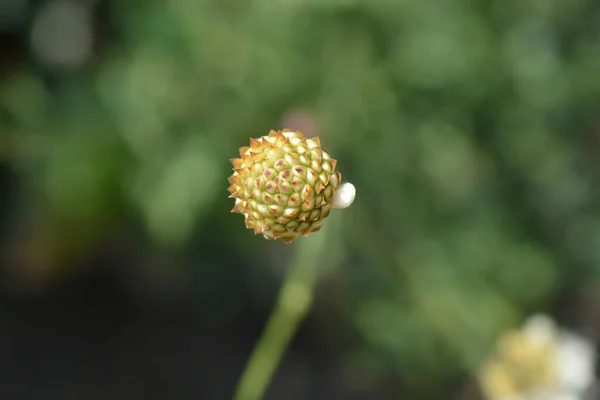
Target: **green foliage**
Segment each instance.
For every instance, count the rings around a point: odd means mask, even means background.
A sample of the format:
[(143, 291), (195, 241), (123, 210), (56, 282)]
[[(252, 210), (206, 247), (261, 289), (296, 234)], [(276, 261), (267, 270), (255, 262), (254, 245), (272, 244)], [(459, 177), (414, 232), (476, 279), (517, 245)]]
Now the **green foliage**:
[[(30, 205), (63, 216), (84, 215), (79, 230), (94, 229), (89, 220), (115, 218), (124, 213), (141, 222), (156, 245), (179, 249), (191, 244), (195, 230), (227, 242), (240, 258), (256, 259), (255, 269), (265, 262), (255, 253), (277, 251), (244, 228), (241, 218), (226, 212), (228, 161), (247, 140), (281, 127), (281, 120), (289, 111), (303, 109), (315, 118), (323, 145), (339, 160), (338, 170), (357, 187), (357, 200), (343, 217), (344, 231), (332, 260), (338, 264), (323, 285), (342, 285), (325, 301), (338, 304), (346, 328), (359, 338), (350, 349), (353, 370), (373, 369), (379, 382), (391, 377), (438, 387), (457, 374), (475, 370), (499, 332), (516, 323), (531, 310), (547, 308), (562, 290), (575, 290), (600, 273), (598, 165), (598, 105), (600, 101), (600, 50), (597, 39), (600, 6), (591, 0), (557, 1), (426, 1), (358, 0), (214, 1), (159, 0), (146, 2), (111, 2), (111, 18), (120, 36), (88, 64), (94, 66), (59, 82), (59, 90), (49, 90), (35, 71), (23, 67), (0, 87), (0, 104), (12, 119), (4, 137), (14, 137), (25, 154), (0, 151), (0, 157), (9, 159), (40, 195)], [(336, 332), (322, 316), (323, 337), (334, 347)]]

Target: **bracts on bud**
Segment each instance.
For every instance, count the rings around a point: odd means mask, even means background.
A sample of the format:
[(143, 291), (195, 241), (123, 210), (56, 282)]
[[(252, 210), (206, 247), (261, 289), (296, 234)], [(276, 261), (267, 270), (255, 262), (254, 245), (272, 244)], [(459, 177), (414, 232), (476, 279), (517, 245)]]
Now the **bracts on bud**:
[(254, 230), (255, 234), (262, 233), (265, 238), (272, 240), (280, 238), (288, 244), (300, 235), (306, 236), (310, 233), (319, 231), (332, 208), (345, 208), (352, 204), (355, 196), (355, 187), (349, 183), (340, 184), (341, 174), (335, 170), (337, 162), (321, 146), (319, 138), (307, 138), (299, 131), (282, 130), (284, 131), (272, 131), (266, 136), (256, 139), (250, 138), (250, 147), (241, 147), (240, 158), (231, 159), (234, 173), (229, 179), (229, 197), (235, 199), (235, 205), (231, 212), (244, 214), (246, 227)]

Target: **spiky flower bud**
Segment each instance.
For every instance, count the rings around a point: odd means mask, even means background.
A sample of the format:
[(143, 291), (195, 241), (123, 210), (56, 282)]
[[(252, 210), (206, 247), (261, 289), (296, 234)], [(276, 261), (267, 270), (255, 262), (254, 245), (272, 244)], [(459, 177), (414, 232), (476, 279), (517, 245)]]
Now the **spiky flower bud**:
[(332, 208), (346, 208), (352, 203), (355, 193), (354, 185), (348, 184), (340, 185), (341, 174), (335, 170), (336, 162), (321, 146), (319, 138), (307, 138), (299, 131), (293, 132), (289, 130), (273, 131), (258, 139), (250, 138), (250, 146), (240, 148), (240, 158), (232, 159), (234, 173), (229, 179), (230, 198), (235, 198), (235, 205), (231, 212), (244, 214), (246, 227), (270, 240), (281, 238), (285, 243), (290, 243), (300, 235), (306, 236), (310, 233), (319, 231)]

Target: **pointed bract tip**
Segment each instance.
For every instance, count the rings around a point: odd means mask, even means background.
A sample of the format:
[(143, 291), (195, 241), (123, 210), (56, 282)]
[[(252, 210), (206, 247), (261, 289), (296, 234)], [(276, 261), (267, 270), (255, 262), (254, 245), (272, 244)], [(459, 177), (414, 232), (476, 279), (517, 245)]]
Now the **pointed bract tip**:
[(231, 158), (230, 161), (234, 168), (241, 168), (243, 165), (243, 159), (239, 158)]
[(251, 148), (248, 146), (244, 146), (239, 149), (240, 158), (241, 157), (245, 154), (247, 153), (247, 151)]
[(244, 192), (240, 189), (232, 193), (228, 198), (231, 198), (242, 199), (242, 192)]
[(245, 202), (241, 201), (238, 201), (232, 209), (231, 212), (234, 213), (241, 213), (245, 205)]
[(256, 149), (260, 148), (262, 144), (261, 140), (256, 139), (254, 138), (250, 138), (251, 149), (255, 150)]

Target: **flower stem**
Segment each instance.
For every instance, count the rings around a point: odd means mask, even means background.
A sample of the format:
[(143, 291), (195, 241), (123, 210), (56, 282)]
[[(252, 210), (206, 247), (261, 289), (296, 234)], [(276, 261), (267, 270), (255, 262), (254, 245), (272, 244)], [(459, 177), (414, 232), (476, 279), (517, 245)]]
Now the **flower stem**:
[(234, 400), (258, 400), (262, 399), (282, 357), (299, 326), (307, 314), (312, 304), (319, 260), (326, 241), (326, 235), (322, 233), (298, 240), (291, 264), (277, 299), (275, 307), (259, 340), (252, 353), (240, 380)]

